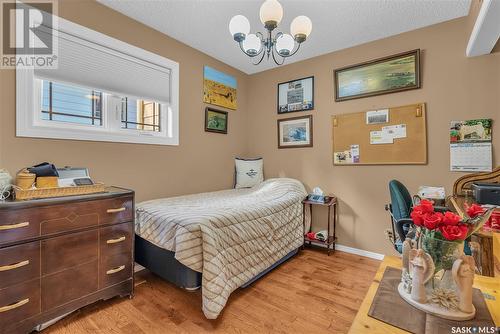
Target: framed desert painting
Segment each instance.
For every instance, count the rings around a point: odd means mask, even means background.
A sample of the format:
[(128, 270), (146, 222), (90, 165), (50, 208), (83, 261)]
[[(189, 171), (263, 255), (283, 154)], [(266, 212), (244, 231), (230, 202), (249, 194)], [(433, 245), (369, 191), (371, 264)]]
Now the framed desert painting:
[(278, 114), (305, 111), (314, 109), (314, 77), (313, 76), (280, 83), (278, 85)]
[(212, 68), (208, 66), (204, 66), (204, 102), (210, 104), (234, 110), (237, 110), (237, 82), (236, 78)]
[(228, 130), (228, 112), (214, 109), (207, 107), (205, 110), (205, 131), (210, 132), (220, 133), (227, 134)]
[(307, 116), (297, 117), (282, 119), (277, 120), (278, 135), (278, 148), (288, 148), (309, 147), (313, 147), (313, 133), (312, 114)]
[(410, 51), (390, 56), (334, 70), (335, 88), (335, 101), (339, 102), (352, 99), (378, 95), (391, 93), (420, 88), (420, 49)]

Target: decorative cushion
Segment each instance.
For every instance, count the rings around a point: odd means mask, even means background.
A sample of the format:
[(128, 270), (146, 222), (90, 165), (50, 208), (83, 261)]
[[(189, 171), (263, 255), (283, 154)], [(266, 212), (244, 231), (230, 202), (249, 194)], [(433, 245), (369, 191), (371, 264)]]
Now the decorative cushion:
[(247, 188), (252, 187), (264, 181), (263, 170), (263, 158), (247, 159), (239, 158), (235, 158), (235, 171), (236, 177), (235, 184), (235, 188)]

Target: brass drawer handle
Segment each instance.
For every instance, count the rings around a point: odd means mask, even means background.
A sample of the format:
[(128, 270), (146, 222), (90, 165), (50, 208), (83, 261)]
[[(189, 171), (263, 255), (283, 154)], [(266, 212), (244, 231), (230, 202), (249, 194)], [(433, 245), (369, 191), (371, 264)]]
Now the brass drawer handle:
[(108, 213), (116, 213), (121, 212), (126, 210), (126, 207), (119, 207), (121, 208), (112, 209), (108, 209), (107, 212)]
[(121, 265), (121, 266), (111, 269), (106, 272), (107, 275), (109, 275), (122, 271), (124, 268), (125, 270), (125, 265)]
[(31, 300), (28, 298), (25, 299), (20, 301), (13, 304), (8, 305), (6, 306), (0, 307), (0, 313), (7, 312), (7, 311), (15, 309), (20, 307), (28, 303)]
[(8, 271), (19, 268), (24, 266), (29, 265), (30, 261), (29, 260), (25, 260), (18, 263), (12, 264), (10, 265), (0, 266), (0, 272), (7, 271)]
[(108, 245), (109, 244), (112, 244), (119, 243), (126, 240), (126, 238), (127, 237), (124, 236), (120, 237), (116, 239), (110, 239), (106, 241)]
[(21, 228), (29, 226), (30, 223), (28, 222), (23, 222), (21, 223), (9, 225), (1, 225), (0, 227), (0, 231), (5, 230), (9, 230)]

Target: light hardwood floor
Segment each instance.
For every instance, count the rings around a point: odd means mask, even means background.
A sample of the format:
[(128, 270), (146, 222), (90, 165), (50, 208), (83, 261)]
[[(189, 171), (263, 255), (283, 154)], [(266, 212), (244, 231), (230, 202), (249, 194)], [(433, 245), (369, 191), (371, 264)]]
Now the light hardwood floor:
[(323, 250), (306, 249), (246, 289), (239, 289), (232, 294), (224, 310), (217, 320), (207, 320), (201, 310), (201, 291), (191, 292), (184, 291), (146, 271), (136, 274), (136, 286), (134, 299), (118, 298), (91, 305), (69, 316), (45, 330), (43, 334), (117, 333), (258, 333), (346, 333), (349, 328), (378, 268), (380, 261), (336, 251), (328, 257)]

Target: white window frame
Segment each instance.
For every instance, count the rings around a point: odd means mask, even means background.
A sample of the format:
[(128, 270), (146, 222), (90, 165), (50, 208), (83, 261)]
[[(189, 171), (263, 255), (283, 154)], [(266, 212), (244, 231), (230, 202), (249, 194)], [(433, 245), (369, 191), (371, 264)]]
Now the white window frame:
[[(103, 121), (102, 126), (42, 120), (41, 115), (41, 78), (35, 77), (33, 69), (16, 68), (16, 136), (25, 137), (95, 141), (118, 142), (164, 145), (179, 145), (179, 64), (166, 58), (58, 17), (58, 30), (97, 44), (102, 45), (141, 60), (152, 63), (170, 70), (170, 102), (156, 101), (161, 104), (160, 132), (121, 128), (121, 115), (117, 107), (119, 98), (124, 97), (150, 100), (146, 98), (113, 92), (103, 92)], [(83, 87), (80, 85), (68, 82), (61, 83)], [(92, 89), (99, 89), (96, 87), (85, 87)]]

